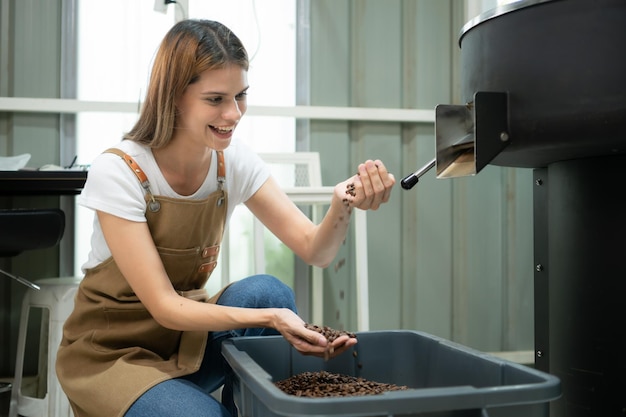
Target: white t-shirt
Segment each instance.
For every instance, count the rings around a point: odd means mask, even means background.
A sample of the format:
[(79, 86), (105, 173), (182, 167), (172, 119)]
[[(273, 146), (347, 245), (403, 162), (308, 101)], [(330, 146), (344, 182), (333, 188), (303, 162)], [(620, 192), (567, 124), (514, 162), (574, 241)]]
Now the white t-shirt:
[[(95, 210), (99, 210), (131, 221), (146, 222), (145, 213), (146, 209), (145, 192), (136, 176), (120, 156), (110, 153), (103, 153), (96, 158), (91, 165), (85, 185), (77, 200), (80, 205)], [(269, 168), (262, 159), (242, 142), (234, 139), (224, 153), (226, 172), (225, 189), (228, 193), (227, 224), (231, 216), (235, 206), (248, 200), (270, 176)], [(196, 200), (205, 198), (217, 189), (217, 157), (214, 151), (208, 174), (203, 184), (192, 196), (181, 196), (170, 187), (160, 171), (150, 148), (130, 140), (125, 140), (114, 146), (132, 157), (147, 176), (153, 195)], [(94, 212), (93, 233), (91, 239), (91, 249), (87, 261), (82, 267), (83, 272), (96, 266), (110, 257), (111, 253), (106, 243), (97, 217)]]

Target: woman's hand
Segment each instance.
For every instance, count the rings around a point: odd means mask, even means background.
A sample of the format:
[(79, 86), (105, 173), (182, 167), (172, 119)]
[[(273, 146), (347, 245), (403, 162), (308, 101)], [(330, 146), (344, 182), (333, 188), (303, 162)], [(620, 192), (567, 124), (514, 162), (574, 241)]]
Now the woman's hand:
[(349, 207), (355, 207), (364, 210), (377, 210), (381, 204), (389, 200), (391, 191), (395, 183), (395, 178), (392, 174), (388, 172), (382, 161), (378, 160), (374, 161), (369, 160), (358, 165), (358, 174), (339, 184), (335, 188), (335, 194), (340, 197), (345, 205)]
[(274, 326), (289, 343), (299, 352), (304, 355), (311, 355), (328, 359), (336, 356), (344, 352), (349, 348), (357, 343), (357, 339), (344, 335), (340, 336), (330, 344), (324, 336), (317, 332), (306, 328), (306, 323), (296, 314), (290, 310), (286, 309), (279, 309), (276, 315)]

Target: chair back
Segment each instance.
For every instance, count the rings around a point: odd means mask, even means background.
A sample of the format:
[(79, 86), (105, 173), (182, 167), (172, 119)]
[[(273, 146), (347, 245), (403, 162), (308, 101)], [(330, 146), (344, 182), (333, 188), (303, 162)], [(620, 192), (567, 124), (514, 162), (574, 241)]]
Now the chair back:
[(17, 255), (24, 251), (47, 248), (57, 245), (63, 236), (65, 227), (65, 216), (63, 211), (59, 209), (0, 209), (0, 257), (12, 257)]

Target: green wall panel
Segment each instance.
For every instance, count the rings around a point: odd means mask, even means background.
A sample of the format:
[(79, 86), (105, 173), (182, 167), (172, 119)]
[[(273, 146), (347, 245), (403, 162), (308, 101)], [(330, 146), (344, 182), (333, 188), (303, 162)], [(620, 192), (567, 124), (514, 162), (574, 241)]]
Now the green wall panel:
[[(368, 215), (370, 322), (371, 329), (407, 328), (427, 331), (483, 350), (528, 349), (532, 347), (532, 194), (531, 173), (523, 170), (489, 166), (475, 177), (440, 180), (430, 171), (410, 192), (397, 187), (389, 204)], [(464, 2), (459, 0), (333, 1), (311, 1), (311, 105), (432, 109), (438, 104), (457, 104), (459, 60), (458, 34), (463, 23)], [(321, 155), (324, 184), (333, 184), (351, 175), (357, 163), (368, 158), (381, 158), (398, 179), (424, 165), (436, 155), (433, 123), (331, 122), (311, 121), (311, 147)], [(342, 255), (341, 272), (326, 271), (326, 324), (352, 328), (356, 326), (356, 312), (353, 256)], [(343, 251), (354, 254), (353, 242), (350, 236)]]

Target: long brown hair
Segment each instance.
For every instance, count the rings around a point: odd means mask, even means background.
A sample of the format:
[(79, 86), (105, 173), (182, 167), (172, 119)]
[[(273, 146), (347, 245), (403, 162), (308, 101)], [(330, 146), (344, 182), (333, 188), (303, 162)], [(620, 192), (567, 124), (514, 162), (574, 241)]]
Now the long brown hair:
[(176, 99), (181, 96), (187, 86), (197, 81), (201, 73), (207, 70), (223, 68), (234, 63), (247, 71), (249, 64), (247, 53), (239, 38), (229, 29), (219, 22), (206, 20), (184, 20), (174, 25), (168, 32), (161, 43), (155, 58), (145, 100), (138, 120), (130, 132), (124, 135), (124, 138), (145, 144), (153, 148), (162, 147), (170, 141), (175, 127), (176, 115)]

